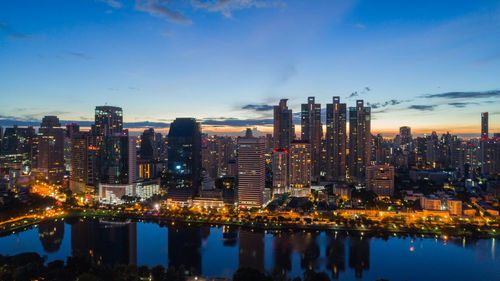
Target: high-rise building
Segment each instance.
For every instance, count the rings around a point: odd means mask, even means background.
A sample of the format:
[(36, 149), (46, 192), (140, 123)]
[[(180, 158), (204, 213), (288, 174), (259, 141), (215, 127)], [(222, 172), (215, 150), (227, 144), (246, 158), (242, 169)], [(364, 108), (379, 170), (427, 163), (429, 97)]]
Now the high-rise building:
[(481, 139), (488, 139), (488, 112), (482, 112), (481, 115)]
[(171, 124), (168, 136), (168, 160), (167, 165), (169, 181), (168, 188), (168, 198), (172, 201), (182, 205), (186, 204), (190, 204), (189, 202), (198, 191), (200, 185), (202, 164), (201, 153), (201, 125), (193, 118), (176, 118)]
[(379, 196), (384, 197), (388, 197), (393, 196), (394, 192), (394, 167), (387, 165), (377, 165), (373, 166), (366, 166), (366, 185), (367, 189), (372, 191)]
[(311, 184), (311, 175), (312, 171), (311, 162), (311, 146), (309, 142), (300, 140), (301, 141), (293, 141), (291, 145), (290, 152), (290, 188), (304, 188), (308, 189)]
[(288, 185), (288, 150), (282, 149), (275, 149), (273, 153), (272, 167), (273, 177), (273, 188), (281, 191), (285, 191), (285, 190)]
[(93, 129), (95, 134), (101, 136), (105, 136), (112, 135), (116, 133), (123, 133), (123, 112), (121, 107), (109, 106), (96, 106), (95, 111), (95, 123)]
[(370, 164), (371, 152), (371, 107), (365, 107), (362, 100), (357, 100), (356, 107), (350, 107), (349, 112), (349, 177), (352, 181), (360, 183), (364, 182), (365, 172), (365, 167)]
[(293, 139), (294, 132), (292, 124), (292, 110), (288, 109), (287, 104), (287, 99), (281, 99), (278, 106), (274, 106), (274, 129), (273, 133), (274, 143), (274, 149), (283, 149), (290, 150), (290, 144)]
[(42, 120), (39, 130), (37, 151), (36, 156), (36, 169), (35, 171), (38, 177), (51, 183), (61, 183), (65, 172), (64, 161), (64, 130), (59, 122), (59, 119), (55, 116), (45, 116)]
[(238, 170), (238, 201), (240, 207), (255, 207), (260, 208), (264, 202), (263, 192), (265, 185), (265, 139), (261, 138), (253, 137), (250, 130), (247, 130), (246, 137), (238, 137), (238, 156), (237, 160)]
[(64, 125), (66, 126), (66, 135), (64, 135), (68, 138), (71, 138), (73, 134), (80, 132), (80, 126), (75, 122)]
[(345, 103), (340, 103), (340, 97), (333, 97), (333, 104), (327, 104), (326, 121), (326, 147), (327, 179), (338, 181), (344, 181), (346, 177), (346, 139), (347, 135), (346, 128), (346, 119), (347, 115)]
[(87, 184), (88, 176), (88, 132), (79, 132), (77, 133), (73, 133), (71, 137), (69, 142), (70, 146), (70, 189), (74, 192), (80, 192), (84, 190)]
[(159, 137), (155, 133), (154, 128), (150, 128), (145, 130), (141, 136), (140, 141), (140, 151), (139, 155), (142, 160), (154, 160), (158, 159), (158, 155), (159, 151), (158, 152), (157, 144), (159, 143), (156, 138)]
[(105, 136), (103, 140), (103, 145), (99, 161), (99, 178), (101, 183), (110, 184), (132, 184), (136, 182), (136, 141), (135, 137), (125, 136)]
[(400, 144), (401, 146), (405, 146), (405, 148), (409, 148), (410, 145), (412, 141), (411, 128), (407, 126), (402, 126), (404, 127), (400, 127)]
[(320, 170), (321, 148), (321, 140), (323, 135), (321, 121), (321, 105), (315, 103), (315, 97), (308, 97), (308, 104), (302, 104), (301, 111), (301, 140), (308, 141), (311, 145), (311, 156), (312, 178), (313, 181), (318, 182), (320, 178)]

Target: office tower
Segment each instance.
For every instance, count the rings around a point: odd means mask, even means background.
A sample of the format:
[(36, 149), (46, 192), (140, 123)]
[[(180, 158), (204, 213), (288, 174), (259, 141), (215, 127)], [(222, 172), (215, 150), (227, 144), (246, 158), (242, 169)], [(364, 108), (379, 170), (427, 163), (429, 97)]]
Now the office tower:
[(141, 136), (140, 141), (140, 151), (139, 155), (142, 160), (154, 160), (158, 158), (158, 150), (157, 146), (158, 142), (157, 137), (158, 137), (153, 128), (149, 128), (151, 129), (146, 129)]
[(490, 139), (482, 140), (480, 146), (481, 144), (481, 174), (486, 175), (495, 175), (500, 173), (500, 140), (492, 138)]
[(168, 195), (169, 199), (182, 205), (187, 204), (198, 191), (201, 180), (202, 159), (201, 158), (201, 125), (193, 118), (176, 118), (171, 124), (168, 136), (168, 160), (167, 165), (169, 181), (168, 188)]
[(66, 126), (65, 138), (71, 138), (73, 134), (80, 132), (80, 126), (75, 122), (64, 125)]
[(482, 112), (481, 115), (481, 139), (488, 139), (488, 112)]
[(374, 192), (377, 196), (384, 197), (389, 197), (393, 196), (394, 192), (394, 167), (387, 165), (377, 165), (373, 166), (366, 166), (366, 188)]
[(123, 112), (121, 107), (109, 106), (96, 106), (95, 111), (95, 123), (93, 127), (94, 134), (101, 136), (105, 136), (112, 135), (116, 133), (123, 133)]
[(238, 143), (238, 156), (237, 160), (238, 174), (238, 201), (240, 207), (255, 207), (260, 208), (264, 202), (263, 193), (265, 185), (265, 139), (253, 137), (251, 131), (248, 129), (245, 137), (239, 137), (237, 141)]
[(70, 139), (70, 180), (69, 182), (71, 190), (76, 193), (84, 191), (87, 183), (88, 175), (88, 142), (87, 140), (88, 136), (88, 132), (80, 132), (76, 133), (73, 133)]
[(311, 173), (312, 169), (311, 164), (312, 163), (311, 156), (311, 146), (309, 142), (300, 140), (301, 141), (293, 141), (291, 145), (290, 152), (290, 165), (289, 169), (290, 173), (290, 188), (303, 188), (308, 189), (311, 184)]
[(322, 136), (323, 136), (321, 121), (321, 105), (315, 103), (315, 97), (308, 97), (308, 104), (302, 104), (301, 111), (301, 140), (308, 141), (311, 145), (311, 156), (312, 178), (313, 181), (318, 182), (320, 178), (320, 168), (321, 148), (320, 148)]
[(288, 185), (288, 150), (282, 149), (275, 149), (273, 153), (272, 167), (273, 177), (273, 188), (279, 190), (279, 193), (283, 193)]
[(439, 166), (438, 159), (439, 161), (439, 139), (436, 132), (434, 130), (430, 136), (426, 136), (426, 161), (427, 165), (429, 165), (433, 168), (435, 168)]
[(105, 136), (103, 140), (103, 146), (100, 155), (99, 168), (99, 178), (101, 183), (106, 184), (132, 184), (136, 182), (136, 141), (135, 137), (125, 136)]
[(364, 182), (365, 167), (370, 164), (371, 150), (371, 107), (365, 107), (362, 100), (357, 100), (356, 107), (349, 107), (349, 126), (350, 130), (349, 135), (349, 178), (356, 183), (360, 183)]
[(36, 173), (38, 177), (50, 183), (61, 183), (65, 171), (64, 162), (64, 130), (59, 122), (59, 119), (55, 116), (46, 116), (43, 118), (39, 129), (36, 162)]
[(274, 131), (273, 129), (274, 147), (276, 149), (284, 149), (289, 150), (291, 141), (293, 140), (293, 135), (294, 133), (292, 125), (292, 110), (288, 109), (287, 104), (287, 99), (281, 99), (278, 106), (274, 106)]
[(411, 128), (407, 126), (402, 126), (404, 127), (400, 127), (400, 145), (406, 147), (404, 148), (409, 148), (410, 145), (412, 141)]
[(36, 155), (36, 149), (37, 137), (34, 128), (30, 126), (26, 128), (20, 128), (15, 124), (12, 128), (5, 128), (3, 133), (0, 148), (0, 154), (5, 156), (10, 159), (2, 164), (4, 168), (22, 169), (24, 172), (28, 173), (36, 165), (33, 161)]
[(340, 103), (340, 97), (333, 97), (333, 104), (327, 104), (326, 121), (326, 147), (327, 179), (338, 181), (344, 181), (346, 177), (346, 103)]

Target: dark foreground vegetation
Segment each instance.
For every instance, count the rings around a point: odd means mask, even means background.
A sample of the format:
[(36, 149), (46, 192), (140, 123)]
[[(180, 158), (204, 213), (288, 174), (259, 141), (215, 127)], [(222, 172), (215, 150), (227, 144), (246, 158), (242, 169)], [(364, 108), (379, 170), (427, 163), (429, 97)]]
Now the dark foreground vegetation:
[[(182, 266), (178, 268), (170, 267), (166, 268), (162, 265), (158, 265), (151, 268), (147, 266), (98, 264), (86, 257), (68, 257), (66, 263), (60, 260), (45, 263), (45, 259), (36, 253), (24, 253), (13, 256), (4, 256), (0, 255), (0, 280), (5, 281), (15, 280), (19, 281), (38, 280), (69, 281), (67, 280), (90, 281), (112, 281), (117, 280), (135, 281), (143, 280), (162, 281), (166, 280), (171, 281), (198, 280), (226, 280), (222, 278), (208, 278), (185, 275), (187, 271)], [(272, 281), (276, 280), (283, 281), (287, 280), (294, 281), (317, 281), (330, 280), (327, 274), (323, 272), (305, 271), (303, 278), (286, 279), (282, 276), (276, 277), (262, 273), (252, 268), (241, 267), (234, 274), (232, 280), (237, 281)]]

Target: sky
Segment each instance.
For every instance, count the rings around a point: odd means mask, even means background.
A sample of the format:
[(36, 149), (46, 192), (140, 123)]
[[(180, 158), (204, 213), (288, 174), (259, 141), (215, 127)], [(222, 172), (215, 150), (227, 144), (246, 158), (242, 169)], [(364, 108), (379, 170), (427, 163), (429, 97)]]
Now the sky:
[(114, 105), (123, 107), (126, 125), (136, 130), (151, 126), (164, 130), (175, 117), (194, 117), (202, 122), (204, 132), (215, 133), (240, 133), (247, 127), (254, 127), (263, 132), (272, 132), (272, 107), (282, 98), (287, 98), (289, 106), (296, 113), (311, 95), (324, 107), (337, 95), (349, 106), (354, 106), (357, 98), (372, 106), (372, 132), (394, 135), (400, 126), (411, 126), (414, 134), (449, 131), (458, 134), (478, 134), (480, 130), (480, 113), (488, 110), (490, 117), (490, 132), (500, 132), (500, 1), (421, 1), (281, 0), (74, 0), (70, 1), (6, 0), (0, 3), (0, 126), (40, 121), (44, 115), (57, 115), (62, 121), (92, 122), (95, 105)]

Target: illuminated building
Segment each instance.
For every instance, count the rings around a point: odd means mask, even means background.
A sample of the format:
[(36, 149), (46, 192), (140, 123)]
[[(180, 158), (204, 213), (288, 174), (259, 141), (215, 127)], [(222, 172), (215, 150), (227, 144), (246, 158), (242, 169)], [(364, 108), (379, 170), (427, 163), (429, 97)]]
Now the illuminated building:
[(391, 197), (394, 193), (394, 167), (387, 165), (377, 165), (373, 166), (366, 166), (366, 188), (372, 191), (379, 196), (384, 197)]
[(489, 136), (488, 131), (488, 112), (482, 112), (481, 115), (481, 139), (488, 139)]
[(362, 100), (357, 100), (356, 107), (350, 107), (349, 110), (349, 171), (348, 171), (350, 179), (355, 182), (360, 183), (364, 182), (365, 172), (365, 167), (370, 164), (371, 150), (371, 107), (365, 107)]
[(320, 178), (321, 141), (323, 135), (321, 121), (321, 105), (315, 103), (315, 97), (308, 97), (308, 103), (301, 106), (301, 140), (310, 142), (311, 148), (311, 177), (313, 181), (318, 182)]
[(326, 118), (326, 147), (327, 179), (338, 181), (344, 181), (346, 178), (346, 116), (346, 103), (340, 103), (340, 97), (333, 97), (333, 104), (327, 104)]
[(200, 185), (202, 164), (201, 153), (201, 128), (199, 123), (193, 118), (176, 118), (171, 124), (168, 136), (168, 160), (167, 165), (169, 181), (168, 186), (168, 196), (170, 200), (182, 204), (189, 204), (193, 197), (198, 191)]
[(311, 146), (309, 142), (300, 140), (301, 141), (293, 141), (291, 145), (290, 152), (290, 165), (289, 169), (290, 173), (290, 187), (293, 189), (304, 189), (309, 190), (311, 183), (311, 169), (312, 171), (311, 162)]
[(284, 191), (288, 185), (288, 151), (284, 149), (275, 149), (273, 153), (272, 167), (273, 177), (273, 188)]
[(74, 192), (78, 193), (84, 190), (87, 184), (88, 176), (88, 133), (82, 132), (77, 133), (73, 133), (71, 137), (69, 142), (70, 146), (70, 189)]
[(409, 147), (412, 141), (411, 128), (407, 126), (403, 126), (399, 128), (400, 132), (400, 145), (405, 147)]
[(240, 207), (256, 207), (260, 208), (264, 202), (263, 193), (265, 185), (265, 161), (264, 157), (265, 151), (265, 139), (253, 137), (250, 129), (247, 129), (247, 133), (245, 137), (239, 137), (237, 141), (238, 145), (238, 157), (237, 161), (238, 169), (238, 202)]
[(42, 121), (37, 139), (38, 142), (36, 158), (36, 168), (34, 171), (38, 177), (51, 183), (61, 183), (65, 171), (64, 162), (64, 130), (59, 122), (59, 119), (55, 116), (45, 116)]
[(274, 106), (274, 128), (273, 133), (274, 145), (274, 149), (282, 149), (289, 150), (291, 141), (294, 139), (294, 135), (295, 133), (292, 124), (292, 110), (288, 109), (287, 104), (287, 99), (281, 99), (278, 106)]
[(103, 140), (103, 146), (100, 154), (99, 167), (100, 165), (99, 174), (100, 183), (113, 184), (131, 184), (136, 182), (136, 141), (135, 137), (123, 136), (105, 136)]
[(96, 106), (95, 111), (95, 123), (93, 127), (94, 134), (101, 136), (105, 136), (112, 135), (116, 133), (123, 133), (123, 112), (121, 107), (109, 106)]
[(153, 128), (149, 128), (151, 129), (144, 130), (143, 134), (141, 135), (140, 142), (140, 149), (139, 154), (141, 159), (144, 160), (154, 160), (158, 159), (158, 150), (157, 145), (158, 143), (157, 138), (162, 136), (157, 136)]

